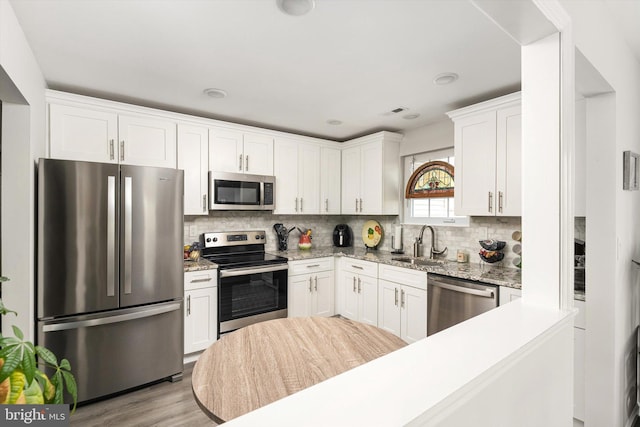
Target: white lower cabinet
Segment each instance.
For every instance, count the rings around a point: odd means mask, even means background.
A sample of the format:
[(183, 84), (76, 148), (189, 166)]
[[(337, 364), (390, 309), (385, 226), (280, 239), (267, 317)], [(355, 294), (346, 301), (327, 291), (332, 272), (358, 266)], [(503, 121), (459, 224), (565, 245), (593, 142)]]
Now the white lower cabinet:
[(521, 298), (522, 294), (521, 289), (512, 288), (505, 286), (500, 286), (499, 291), (499, 305), (503, 305), (513, 301), (516, 299)]
[(342, 258), (342, 266), (339, 278), (339, 288), (342, 309), (340, 314), (347, 318), (376, 326), (378, 323), (378, 285), (377, 272), (378, 266), (376, 263), (348, 258)]
[(295, 317), (318, 316), (328, 317), (335, 314), (334, 293), (334, 266), (333, 257), (298, 261), (290, 261), (289, 266), (288, 291), (288, 317)]
[(427, 336), (427, 278), (426, 273), (408, 269), (380, 264), (378, 284), (379, 288), (378, 327), (390, 332), (398, 336), (408, 343), (414, 342)]
[(217, 340), (217, 270), (204, 270), (200, 271), (186, 272), (184, 276), (184, 288), (185, 292), (184, 307), (184, 353), (188, 354), (204, 350)]

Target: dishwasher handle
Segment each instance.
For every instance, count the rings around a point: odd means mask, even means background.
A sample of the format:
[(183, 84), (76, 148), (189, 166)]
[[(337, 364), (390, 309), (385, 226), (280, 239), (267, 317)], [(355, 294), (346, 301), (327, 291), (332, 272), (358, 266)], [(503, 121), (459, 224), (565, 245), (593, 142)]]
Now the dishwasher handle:
[(435, 280), (432, 280), (427, 283), (430, 285), (457, 292), (464, 293), (487, 298), (494, 298), (495, 294), (493, 290), (489, 289), (480, 290), (463, 286), (446, 283)]

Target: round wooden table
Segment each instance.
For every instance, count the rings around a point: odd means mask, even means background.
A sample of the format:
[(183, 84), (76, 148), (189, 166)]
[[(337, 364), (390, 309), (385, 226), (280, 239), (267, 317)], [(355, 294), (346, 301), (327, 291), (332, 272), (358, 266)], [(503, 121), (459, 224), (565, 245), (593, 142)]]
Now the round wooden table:
[(341, 318), (308, 317), (279, 319), (254, 324), (225, 335), (211, 346), (199, 357), (192, 374), (192, 388), (196, 401), (205, 413), (218, 423), (230, 420), (398, 349), (407, 344), (398, 337), (376, 327)]

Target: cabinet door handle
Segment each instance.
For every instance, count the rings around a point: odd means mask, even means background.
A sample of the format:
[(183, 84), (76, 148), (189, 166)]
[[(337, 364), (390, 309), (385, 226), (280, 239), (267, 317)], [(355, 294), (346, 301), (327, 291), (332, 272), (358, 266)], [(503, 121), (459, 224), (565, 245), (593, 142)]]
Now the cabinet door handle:
[(325, 199), (325, 211), (328, 212), (328, 199), (329, 198)]
[(187, 316), (190, 316), (191, 312), (190, 306), (191, 296), (192, 295), (188, 295), (187, 300)]
[(300, 201), (300, 212), (303, 212), (303, 199), (301, 196)]
[(312, 277), (309, 277), (309, 291), (311, 294), (312, 290)]
[(354, 275), (353, 280), (353, 291), (355, 294), (356, 290), (356, 278)]
[(124, 146), (125, 148), (125, 142), (123, 139), (120, 143), (120, 161), (124, 161), (125, 159)]
[(401, 290), (401, 308), (404, 308), (405, 306), (405, 291), (403, 290)]
[(110, 156), (110, 160), (114, 160), (115, 159), (114, 148), (114, 141), (115, 140), (111, 139), (109, 144)]
[(247, 154), (245, 157), (245, 171), (248, 171), (249, 162), (248, 160), (249, 158)]
[(395, 306), (398, 306), (398, 288), (395, 288)]
[(362, 279), (358, 278), (358, 293), (361, 293), (361, 280)]
[(243, 170), (243, 156), (241, 153), (239, 156), (239, 171), (242, 172)]
[(295, 212), (298, 212), (298, 199), (296, 196), (295, 201)]
[(493, 211), (493, 194), (490, 190), (488, 193), (488, 209), (489, 213), (492, 213)]
[(362, 205), (363, 207), (363, 202), (361, 198), (359, 199), (360, 203), (360, 211), (361, 213), (363, 209)]
[(203, 212), (205, 212), (206, 214), (207, 208), (207, 195), (205, 195), (207, 194), (203, 195)]
[(314, 289), (317, 293), (318, 288), (317, 290), (318, 286), (318, 279), (316, 275), (314, 279), (315, 283)]
[(500, 191), (498, 193), (498, 212), (501, 213), (503, 212), (503, 193), (504, 192)]

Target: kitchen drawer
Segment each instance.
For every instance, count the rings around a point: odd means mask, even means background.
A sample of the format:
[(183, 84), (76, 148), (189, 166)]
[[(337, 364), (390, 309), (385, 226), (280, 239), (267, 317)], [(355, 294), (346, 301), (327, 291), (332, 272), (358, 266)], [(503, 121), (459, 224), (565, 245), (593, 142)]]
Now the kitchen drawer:
[(425, 272), (399, 267), (383, 264), (379, 264), (378, 277), (385, 280), (392, 282), (410, 286), (420, 289), (425, 290), (427, 289), (427, 273)]
[(578, 300), (574, 300), (574, 306), (578, 309), (578, 313), (574, 320), (574, 327), (582, 329), (586, 329), (586, 302)]
[(378, 264), (374, 262), (366, 261), (361, 260), (347, 257), (343, 257), (341, 263), (342, 261), (342, 271), (349, 272), (361, 275), (365, 275), (371, 277), (377, 278), (378, 274)]
[(322, 258), (317, 258), (304, 260), (294, 261), (289, 261), (289, 275), (291, 276), (312, 273), (324, 271), (329, 271), (334, 269), (334, 257), (326, 257)]
[(184, 273), (184, 290), (187, 291), (195, 289), (199, 289), (209, 287), (217, 286), (217, 271), (215, 268), (210, 270), (204, 270), (188, 272)]

